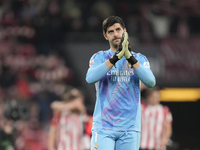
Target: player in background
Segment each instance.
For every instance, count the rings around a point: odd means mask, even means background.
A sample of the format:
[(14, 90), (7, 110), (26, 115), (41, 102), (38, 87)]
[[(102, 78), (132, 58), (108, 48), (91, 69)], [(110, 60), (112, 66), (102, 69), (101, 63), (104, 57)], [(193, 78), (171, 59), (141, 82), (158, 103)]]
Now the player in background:
[(141, 119), (140, 90), (140, 82), (142, 82), (149, 88), (154, 86), (156, 81), (154, 76), (150, 68), (149, 61), (144, 55), (137, 53), (131, 51), (130, 45), (124, 22), (120, 17), (116, 16), (110, 16), (104, 20), (102, 25), (103, 29), (103, 35), (110, 45), (110, 49), (105, 51), (100, 51), (94, 54), (91, 58), (89, 64), (89, 68), (86, 77), (86, 81), (90, 84), (95, 84), (96, 90), (96, 101), (95, 108), (93, 116), (93, 121), (91, 145), (91, 150), (138, 150), (140, 143)]
[(141, 120), (142, 125), (141, 132), (141, 140), (140, 149), (143, 150), (165, 150), (169, 139), (170, 139), (172, 132), (172, 115), (168, 107), (161, 104), (160, 103), (160, 94), (159, 89), (158, 87), (154, 87), (150, 89), (146, 88), (144, 94), (145, 99), (143, 103), (141, 105)]
[(84, 97), (81, 92), (77, 89), (73, 88), (64, 94), (63, 99), (65, 100), (61, 101), (56, 101), (51, 104), (51, 108), (53, 109), (54, 115), (50, 126), (49, 135), (48, 146), (48, 150), (88, 150), (90, 147), (90, 142), (89, 144), (90, 139), (89, 135), (85, 135), (85, 125), (87, 122), (88, 118), (86, 114), (86, 109), (83, 102), (84, 102)]

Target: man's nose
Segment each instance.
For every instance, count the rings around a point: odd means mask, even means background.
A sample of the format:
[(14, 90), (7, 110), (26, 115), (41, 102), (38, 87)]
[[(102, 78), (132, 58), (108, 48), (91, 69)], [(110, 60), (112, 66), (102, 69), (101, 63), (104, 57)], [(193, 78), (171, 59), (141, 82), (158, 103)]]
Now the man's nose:
[(114, 36), (117, 37), (119, 36), (117, 31), (114, 31)]

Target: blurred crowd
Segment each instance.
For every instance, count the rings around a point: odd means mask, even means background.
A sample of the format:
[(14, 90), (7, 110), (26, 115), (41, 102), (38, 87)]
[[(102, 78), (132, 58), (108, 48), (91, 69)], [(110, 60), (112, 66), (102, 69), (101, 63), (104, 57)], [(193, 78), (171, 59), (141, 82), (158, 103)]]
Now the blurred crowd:
[[(125, 0), (127, 1), (112, 0), (108, 1), (104, 0), (14, 0), (0, 0), (0, 108), (0, 135), (6, 140), (0, 140), (1, 149), (8, 147), (17, 146), (17, 150), (43, 150), (47, 149), (47, 132), (52, 116), (51, 103), (56, 100), (60, 100), (63, 94), (68, 88), (73, 77), (73, 71), (66, 62), (63, 45), (67, 36), (71, 32), (102, 32), (101, 26), (102, 22), (107, 16), (114, 15), (118, 15), (124, 19), (126, 25), (131, 38), (137, 43), (152, 43), (159, 42), (160, 39), (170, 36), (175, 36), (185, 38), (191, 35), (195, 36), (200, 34), (200, 0)], [(19, 136), (15, 140), (15, 136)], [(24, 104), (23, 108), (20, 107)]]
[[(123, 18), (131, 35), (141, 42), (149, 42), (153, 39), (157, 40), (171, 35), (184, 36), (200, 34), (200, 2), (197, 0), (142, 0), (128, 0), (124, 1), (114, 0), (107, 1), (103, 0), (87, 0), (83, 1), (79, 0), (45, 0), (41, 1), (33, 0), (9, 0), (11, 1), (1, 0), (1, 11), (0, 15), (1, 23), (1, 37), (10, 34), (12, 34), (16, 28), (20, 29), (19, 34), (24, 34), (30, 38), (32, 37), (36, 38), (34, 42), (41, 48), (37, 49), (46, 52), (49, 46), (44, 47), (40, 47), (43, 44), (49, 43), (53, 44), (62, 42), (67, 33), (72, 32), (90, 32), (88, 31), (97, 32), (101, 32), (101, 23), (108, 15), (119, 15)], [(22, 31), (26, 29), (26, 33)], [(14, 25), (15, 29), (13, 29)]]

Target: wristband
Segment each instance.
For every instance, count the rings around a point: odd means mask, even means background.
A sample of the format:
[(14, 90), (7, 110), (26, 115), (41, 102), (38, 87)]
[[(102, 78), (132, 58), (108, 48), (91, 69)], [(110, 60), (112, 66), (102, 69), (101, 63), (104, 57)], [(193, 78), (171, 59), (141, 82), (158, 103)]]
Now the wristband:
[(131, 65), (132, 66), (138, 62), (135, 58), (136, 57), (131, 56), (128, 60), (127, 58), (128, 61)]
[(114, 66), (115, 64), (119, 59), (116, 55), (115, 53), (109, 60)]

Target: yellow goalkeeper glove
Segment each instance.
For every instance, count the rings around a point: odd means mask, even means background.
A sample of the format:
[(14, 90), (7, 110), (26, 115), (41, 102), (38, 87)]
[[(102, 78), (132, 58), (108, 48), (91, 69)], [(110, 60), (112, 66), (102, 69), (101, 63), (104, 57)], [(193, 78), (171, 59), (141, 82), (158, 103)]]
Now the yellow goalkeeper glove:
[(109, 59), (112, 64), (115, 65), (116, 62), (123, 57), (126, 49), (128, 49), (128, 43), (127, 39), (128, 41), (128, 36), (127, 32), (125, 32), (122, 34), (122, 38), (120, 43), (115, 54)]
[[(127, 40), (128, 46), (125, 50), (125, 51), (124, 55), (127, 60), (131, 65), (131, 67), (138, 62), (134, 56), (133, 56), (131, 52), (131, 48), (129, 39)], [(127, 36), (128, 38), (128, 34), (127, 32)]]

